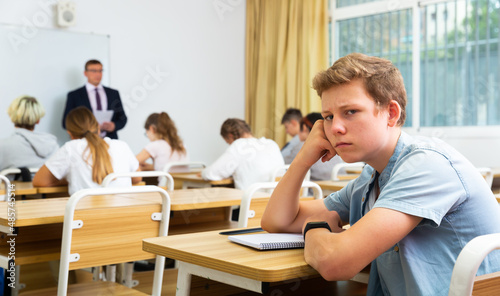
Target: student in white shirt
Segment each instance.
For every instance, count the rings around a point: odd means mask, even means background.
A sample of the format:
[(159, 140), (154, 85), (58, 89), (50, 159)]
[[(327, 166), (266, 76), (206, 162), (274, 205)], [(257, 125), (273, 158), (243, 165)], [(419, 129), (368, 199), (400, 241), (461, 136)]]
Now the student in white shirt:
[(221, 128), (221, 135), (226, 142), (230, 145), (226, 150), (213, 164), (202, 171), (202, 177), (206, 180), (221, 180), (225, 178), (233, 177), (236, 188), (244, 190), (253, 183), (260, 182), (269, 182), (275, 169), (285, 164), (278, 145), (272, 140), (264, 138), (255, 138), (252, 134), (250, 128), (246, 122), (240, 119), (230, 118), (225, 121)]
[[(182, 140), (178, 134), (175, 124), (168, 114), (164, 112), (160, 113), (152, 113), (147, 119), (144, 127), (146, 130), (146, 135), (151, 142), (145, 146), (140, 153), (137, 154), (136, 157), (140, 164), (141, 170), (150, 170), (161, 171), (164, 169), (165, 165), (171, 162), (184, 162), (189, 161), (188, 155)], [(146, 161), (151, 158), (153, 160), (153, 164), (147, 163)]]
[[(114, 172), (119, 173), (137, 171), (140, 165), (129, 147), (125, 142), (108, 138), (101, 139), (99, 135), (100, 131), (99, 124), (90, 110), (84, 107), (77, 107), (69, 112), (66, 118), (66, 129), (72, 140), (64, 145), (55, 153), (49, 159), (40, 169), (36, 174), (33, 180), (33, 186), (54, 186), (68, 184), (68, 190), (71, 195), (81, 189), (100, 187), (103, 180), (108, 174)], [(111, 182), (110, 186), (117, 187), (131, 186), (131, 180), (127, 178), (119, 178)], [(141, 178), (132, 178), (133, 183), (139, 182)]]

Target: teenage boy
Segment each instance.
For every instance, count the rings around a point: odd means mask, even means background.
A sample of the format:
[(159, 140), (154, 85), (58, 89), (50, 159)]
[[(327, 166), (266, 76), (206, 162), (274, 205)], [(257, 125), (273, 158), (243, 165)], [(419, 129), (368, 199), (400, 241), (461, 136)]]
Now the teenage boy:
[(300, 110), (293, 108), (288, 108), (282, 118), (281, 123), (284, 125), (286, 133), (292, 137), (292, 138), (281, 150), (282, 155), (286, 164), (290, 164), (302, 146), (302, 143), (299, 138), (300, 126), (300, 122), (302, 119), (302, 114)]
[[(500, 232), (500, 209), (490, 189), (476, 168), (463, 156), (441, 140), (410, 136), (401, 130), (405, 117), (406, 94), (401, 74), (390, 61), (360, 54), (351, 54), (336, 61), (332, 67), (318, 74), (313, 81), (313, 86), (321, 98), (323, 120), (318, 120), (297, 156), (273, 193), (262, 219), (262, 227), (269, 232), (303, 232), (305, 237), (305, 260), (327, 280), (348, 280), (371, 263), (368, 291), (368, 295), (447, 295), (454, 263), (460, 251), (473, 238), (480, 235)], [(319, 159), (326, 161), (338, 154), (347, 163), (363, 161), (367, 164), (358, 178), (350, 182), (346, 187), (322, 200), (299, 202), (300, 186), (309, 168)], [(489, 254), (479, 269), (478, 274), (500, 271), (500, 254), (496, 251)], [(352, 226), (343, 232), (341, 226), (349, 222)]]

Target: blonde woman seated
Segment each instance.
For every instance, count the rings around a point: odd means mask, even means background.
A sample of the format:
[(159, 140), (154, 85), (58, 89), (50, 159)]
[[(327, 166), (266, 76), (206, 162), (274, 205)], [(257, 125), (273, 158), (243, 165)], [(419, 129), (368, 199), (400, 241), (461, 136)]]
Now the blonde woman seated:
[[(100, 132), (99, 125), (91, 111), (84, 107), (79, 107), (69, 112), (66, 118), (66, 129), (72, 140), (61, 147), (40, 169), (36, 174), (33, 180), (33, 186), (54, 186), (68, 184), (70, 195), (81, 189), (100, 187), (103, 180), (109, 173), (115, 172), (119, 173), (137, 171), (139, 167), (139, 163), (129, 147), (125, 142), (108, 138), (103, 139), (99, 137)], [(118, 178), (111, 183), (110, 186), (117, 187), (131, 186), (131, 180), (127, 178)], [(141, 178), (132, 178), (133, 183), (140, 182)]]
[(45, 115), (45, 111), (42, 105), (38, 102), (36, 98), (28, 96), (22, 96), (14, 100), (10, 105), (7, 112), (15, 127), (14, 133), (11, 136), (0, 141), (0, 170), (23, 167), (34, 168), (39, 168), (59, 147), (56, 137), (50, 134), (34, 131), (35, 125), (39, 123), (41, 118)]
[(253, 183), (260, 182), (268, 182), (276, 168), (284, 165), (284, 161), (279, 146), (272, 140), (263, 137), (258, 139), (253, 136), (247, 123), (240, 119), (233, 118), (225, 120), (221, 128), (221, 135), (226, 142), (230, 145), (226, 150), (213, 164), (202, 171), (202, 177), (206, 180), (221, 180), (232, 176), (234, 180), (235, 188), (244, 190)]

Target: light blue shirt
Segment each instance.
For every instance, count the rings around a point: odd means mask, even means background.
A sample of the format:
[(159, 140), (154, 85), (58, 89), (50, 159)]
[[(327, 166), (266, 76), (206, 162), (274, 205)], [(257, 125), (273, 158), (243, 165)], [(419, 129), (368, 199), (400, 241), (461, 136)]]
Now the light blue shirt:
[[(412, 137), (402, 131), (395, 150), (386, 167), (378, 177), (380, 193), (373, 207), (387, 208), (423, 218), (419, 225), (404, 238), (372, 262), (367, 295), (447, 295), (455, 261), (463, 247), (476, 236), (500, 232), (500, 208), (492, 192), (479, 172), (467, 159), (449, 145), (438, 139), (418, 137)], [(377, 173), (371, 166), (366, 165), (360, 177), (352, 181), (342, 190), (332, 194), (325, 199), (325, 204), (328, 209), (337, 211), (343, 221), (348, 221), (353, 225), (367, 212), (366, 204)], [(478, 270), (478, 275), (500, 271), (500, 251), (494, 251), (487, 256)]]
[(300, 141), (299, 135), (296, 135), (281, 149), (281, 153), (284, 159), (286, 165), (287, 164), (291, 164), (291, 163), (297, 154), (300, 150), (303, 144), (304, 143)]

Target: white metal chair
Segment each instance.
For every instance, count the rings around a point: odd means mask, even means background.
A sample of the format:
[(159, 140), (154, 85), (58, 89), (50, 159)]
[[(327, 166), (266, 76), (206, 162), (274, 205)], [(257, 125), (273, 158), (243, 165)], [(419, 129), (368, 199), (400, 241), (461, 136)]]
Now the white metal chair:
[[(170, 213), (170, 198), (167, 192), (158, 186), (136, 186), (124, 188), (103, 188), (83, 189), (73, 194), (69, 199), (66, 205), (63, 227), (57, 295), (61, 296), (73, 293), (100, 295), (147, 295), (143, 293), (114, 282), (102, 282), (98, 281), (68, 285), (68, 278), (69, 270), (80, 269), (100, 265), (114, 264), (123, 262), (125, 257), (129, 260), (142, 260), (151, 258), (153, 255), (142, 250), (142, 240), (146, 237), (167, 236)], [(109, 195), (150, 193), (157, 192), (162, 196), (162, 205), (149, 203), (132, 207), (120, 207), (120, 203), (103, 202), (101, 206), (94, 206), (90, 208), (80, 209), (79, 202), (85, 198), (94, 198), (98, 195)], [(156, 255), (156, 261), (153, 284), (153, 295), (161, 295), (165, 257)], [(55, 295), (55, 289), (27, 292), (27, 295)]]
[(362, 162), (356, 162), (354, 163), (339, 163), (335, 165), (334, 166), (332, 170), (331, 179), (333, 181), (338, 181), (340, 180), (338, 176), (341, 169), (353, 168), (357, 168), (362, 169), (364, 165), (364, 163)]
[[(22, 173), (20, 172), (22, 171), (18, 168), (8, 168), (1, 171), (0, 170), (0, 175), (5, 176), (13, 175)], [(28, 168), (31, 174), (36, 174), (34, 173), (38, 172), (39, 168)]]
[[(466, 244), (460, 253), (456, 261), (454, 266), (450, 283), (449, 296), (459, 296), (472, 295), (472, 293), (477, 271), (482, 262), (487, 255), (494, 250), (500, 249), (500, 233), (495, 233), (476, 237)], [(497, 288), (496, 292), (496, 296), (500, 290), (500, 273), (495, 273), (496, 277)], [(491, 285), (487, 294), (482, 295), (492, 295)]]
[(490, 189), (491, 188), (492, 188), (494, 176), (493, 175), (492, 169), (488, 167), (480, 167), (482, 168), (477, 168), (478, 170), (485, 179)]
[(138, 172), (116, 173), (111, 173), (105, 177), (102, 183), (102, 187), (108, 187), (110, 183), (114, 180), (118, 178), (125, 177), (163, 177), (166, 181), (167, 179), (166, 185), (164, 185), (159, 187), (164, 187), (166, 186), (168, 191), (174, 190), (174, 181), (171, 175), (170, 174), (163, 171), (138, 171)]
[[(255, 193), (260, 190), (266, 190), (273, 189), (277, 186), (278, 182), (261, 182), (253, 184), (244, 191), (242, 199), (240, 204), (240, 208), (238, 220), (238, 227), (240, 228), (247, 227), (249, 218), (255, 217), (255, 211), (251, 210), (250, 209), (252, 198)], [(323, 198), (322, 188), (317, 184), (313, 182), (309, 181), (304, 181), (301, 186), (301, 188), (311, 188), (315, 189), (314, 199), (319, 199)]]
[(0, 175), (0, 184), (3, 182), (5, 185), (5, 193), (4, 195), (0, 195), (0, 201), (6, 201), (10, 195), (10, 191), (11, 185), (10, 180), (4, 175)]
[[(290, 166), (289, 164), (287, 165), (281, 166), (276, 168), (273, 172), (271, 176), (270, 182), (274, 182), (279, 181), (278, 178), (282, 177), (286, 172)], [(309, 169), (305, 177), (304, 181), (310, 181), (310, 171)]]

